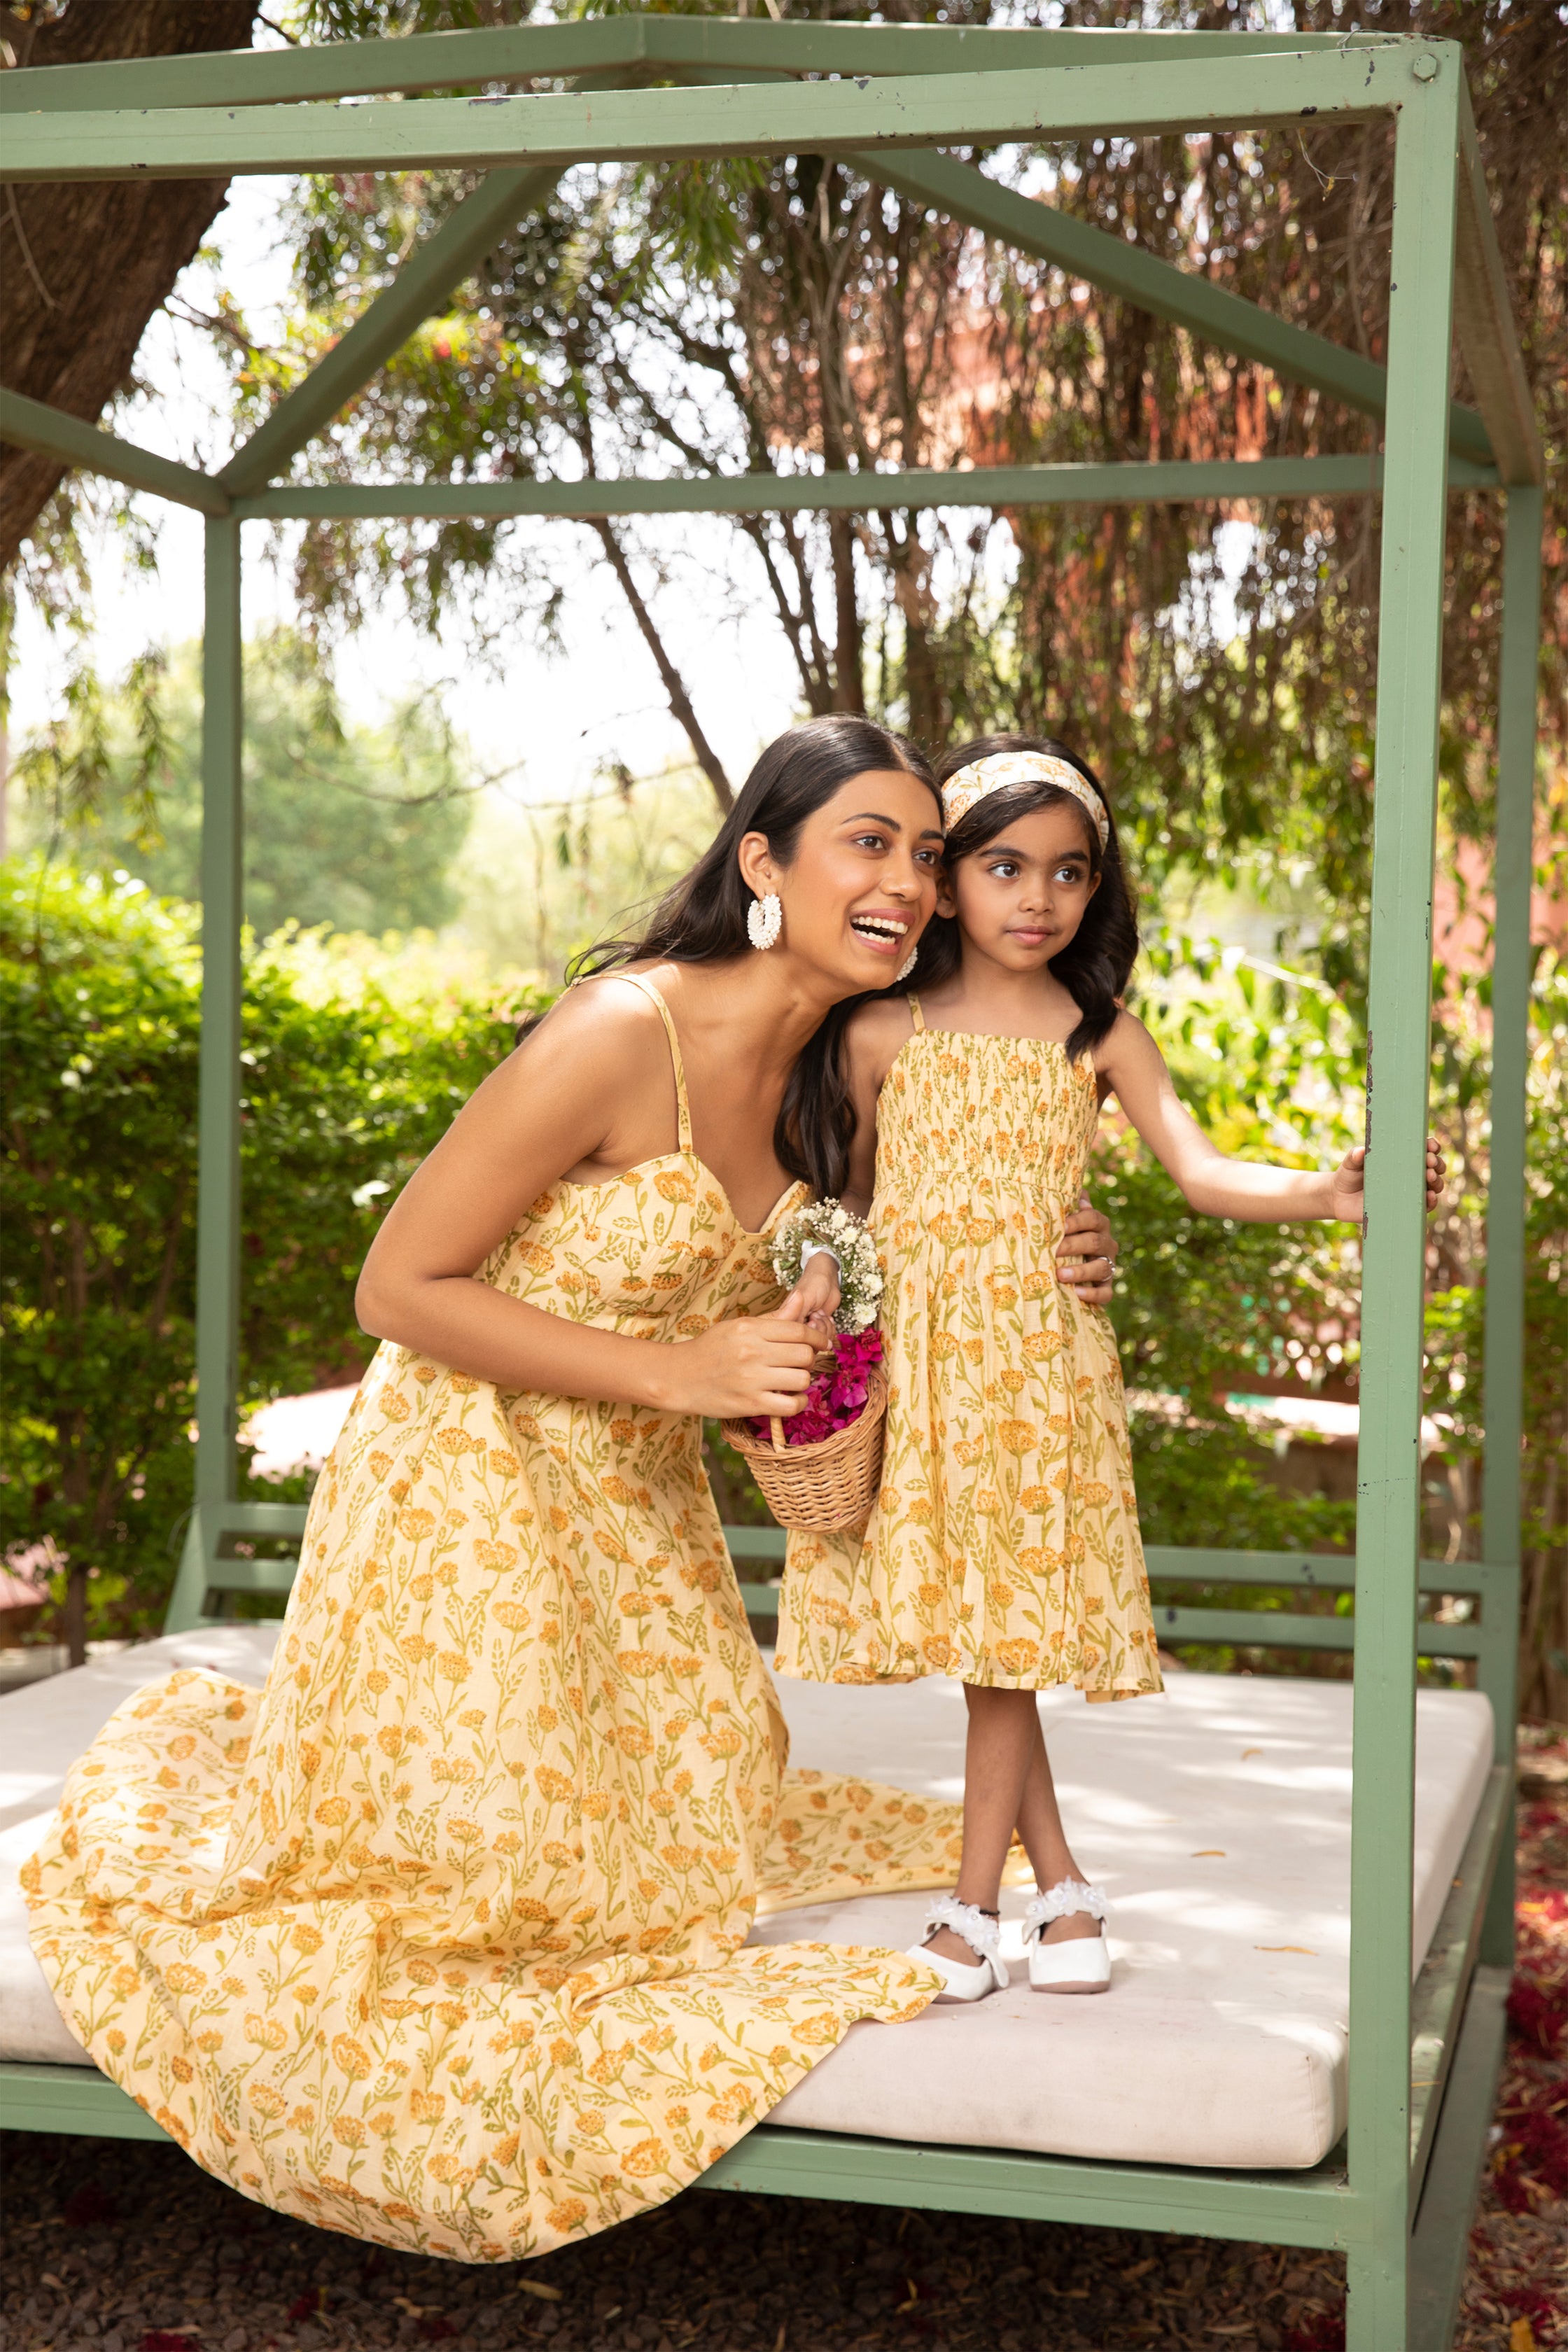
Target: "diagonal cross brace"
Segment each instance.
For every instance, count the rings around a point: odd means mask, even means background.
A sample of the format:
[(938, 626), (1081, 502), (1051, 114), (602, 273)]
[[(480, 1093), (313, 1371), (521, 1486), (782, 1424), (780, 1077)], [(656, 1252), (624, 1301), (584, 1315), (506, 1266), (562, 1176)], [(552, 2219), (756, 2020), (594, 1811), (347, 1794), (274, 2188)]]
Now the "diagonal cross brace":
[(399, 274), (222, 468), (216, 480), (231, 496), (249, 495), (273, 480), (293, 457), (374, 376), (520, 219), (547, 198), (561, 175), (557, 167), (493, 171), (407, 261)]
[[(856, 169), (923, 206), (939, 209), (1016, 247), (1048, 260), (1153, 314), (1381, 421), (1386, 412), (1386, 369), (1322, 337), (1273, 316), (1247, 300), (1039, 201), (1006, 189), (973, 166), (942, 155), (883, 152), (846, 157)], [(1477, 412), (1454, 402), (1449, 412), (1450, 445), (1458, 453), (1485, 462), (1493, 455), (1486, 425)]]
[[(273, 481), (293, 457), (374, 376), (525, 214), (545, 202), (562, 174), (558, 166), (493, 170), (404, 266), (395, 279), (234, 455), (216, 479), (235, 496), (251, 495)], [(626, 87), (623, 73), (582, 76), (582, 89)]]
[[(1050, 261), (1234, 352), (1381, 421), (1385, 409), (1386, 373), (1382, 366), (1261, 310), (1258, 306), (1044, 204), (1000, 185), (975, 167), (941, 154), (849, 152), (847, 163), (920, 205), (942, 210), (1015, 247)], [(220, 474), (219, 481), (236, 496), (260, 489), (361, 389), (525, 210), (542, 200), (560, 174), (551, 166), (535, 171), (497, 171), (468, 199)], [(1486, 425), (1477, 413), (1455, 402), (1450, 410), (1450, 444), (1456, 452), (1484, 463), (1493, 455)]]
[(205, 474), (126, 441), (90, 422), (0, 386), (0, 441), (163, 497), (209, 515), (227, 514), (230, 501), (223, 488)]

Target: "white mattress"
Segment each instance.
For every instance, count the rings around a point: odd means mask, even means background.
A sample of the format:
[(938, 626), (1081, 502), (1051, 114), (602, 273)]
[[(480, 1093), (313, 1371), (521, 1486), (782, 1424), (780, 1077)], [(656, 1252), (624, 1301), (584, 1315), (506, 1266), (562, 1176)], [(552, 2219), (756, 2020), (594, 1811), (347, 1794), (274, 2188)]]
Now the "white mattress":
[[(774, 2124), (897, 2138), (1185, 2166), (1294, 2168), (1319, 2163), (1342, 2134), (1346, 2116), (1352, 1692), (1348, 1683), (1173, 1673), (1164, 1696), (1091, 1706), (1070, 1692), (1047, 1695), (1040, 1706), (1065, 1825), (1079, 1864), (1108, 1888), (1112, 1982), (1106, 1995), (1074, 1998), (1033, 1993), (1021, 1966), (1009, 1990), (972, 2005), (934, 2004), (909, 2025), (858, 2024), (772, 2113)], [(795, 1764), (857, 1772), (945, 1799), (962, 1796), (965, 1713), (961, 1686), (937, 1678), (882, 1689), (808, 1685), (779, 1678)], [(1487, 1780), (1494, 1742), (1489, 1701), (1476, 1693), (1418, 1694), (1413, 1977), (1424, 1959)], [(844, 1942), (909, 1945), (919, 1937), (928, 1897), (900, 1894), (792, 1911), (758, 1924), (751, 1941), (783, 1942), (808, 1934)], [(1026, 1889), (1003, 1892), (1003, 1957), (1019, 1958)]]
[[(858, 2025), (773, 2112), (773, 2123), (870, 2136), (1196, 2166), (1301, 2168), (1319, 2162), (1344, 2129), (1348, 1952), (1351, 1689), (1342, 1683), (1179, 1675), (1165, 1696), (1092, 1708), (1070, 1694), (1049, 1694), (1041, 1706), (1063, 1811), (1079, 1859), (1110, 1890), (1113, 1983), (1105, 1997), (1068, 1999), (1032, 1994), (1022, 1973), (1008, 1991), (970, 2007), (933, 2006), (909, 2026)], [(40, 1837), (69, 1766), (124, 1695), (181, 1665), (208, 1664), (250, 1684), (264, 1679), (277, 1629), (258, 1624), (171, 1636), (0, 1700), (0, 2058), (85, 2065), (32, 1956), (16, 1872)], [(879, 1690), (779, 1682), (796, 1764), (848, 1772), (945, 1798), (962, 1794), (964, 1711), (960, 1686), (936, 1679)], [(1417, 1699), (1416, 1860), (1412, 1974), (1423, 1960), (1484, 1787), (1493, 1748), (1490, 1705), (1475, 1694), (1423, 1692)], [(789, 1911), (757, 1925), (751, 1940), (908, 1945), (918, 1939), (928, 1897), (897, 1894)], [(1004, 1894), (1004, 1951), (1015, 1957), (1026, 1889)]]

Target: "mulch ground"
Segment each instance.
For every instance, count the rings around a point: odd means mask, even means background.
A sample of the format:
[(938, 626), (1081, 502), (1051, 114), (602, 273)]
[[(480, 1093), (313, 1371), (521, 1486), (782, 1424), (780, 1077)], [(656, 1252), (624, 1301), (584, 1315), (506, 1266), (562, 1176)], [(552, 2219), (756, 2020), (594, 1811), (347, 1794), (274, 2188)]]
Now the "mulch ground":
[[(816, 2202), (689, 2192), (665, 2210), (513, 2273), (391, 2254), (271, 2215), (217, 2186), (172, 2147), (11, 2134), (5, 2141), (5, 2237), (0, 2343), (26, 2352), (354, 2352), (361, 2347), (449, 2343), (457, 2352), (1118, 2352), (1122, 2347), (1212, 2347), (1212, 2352), (1336, 2352), (1343, 2344), (1343, 2262), (1301, 2251)], [(1568, 1740), (1536, 1735), (1521, 1759), (1520, 1961), (1490, 2161), (1473, 2239), (1456, 2352), (1568, 2352)]]

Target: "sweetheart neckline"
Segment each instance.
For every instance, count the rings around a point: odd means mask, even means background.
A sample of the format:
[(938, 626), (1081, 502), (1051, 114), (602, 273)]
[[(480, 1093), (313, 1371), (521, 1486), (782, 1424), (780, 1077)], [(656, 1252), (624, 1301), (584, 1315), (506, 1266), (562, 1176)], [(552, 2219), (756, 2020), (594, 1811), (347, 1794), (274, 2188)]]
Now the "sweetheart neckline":
[(559, 1188), (587, 1193), (598, 1192), (669, 1162), (687, 1162), (696, 1168), (718, 1192), (725, 1210), (742, 1238), (754, 1241), (766, 1240), (773, 1223), (793, 1192), (802, 1188), (802, 1180), (792, 1180), (770, 1209), (761, 1228), (753, 1229), (744, 1226), (723, 1183), (694, 1150), (678, 1150), (651, 1157), (595, 1184), (584, 1184), (564, 1177), (559, 1180)]

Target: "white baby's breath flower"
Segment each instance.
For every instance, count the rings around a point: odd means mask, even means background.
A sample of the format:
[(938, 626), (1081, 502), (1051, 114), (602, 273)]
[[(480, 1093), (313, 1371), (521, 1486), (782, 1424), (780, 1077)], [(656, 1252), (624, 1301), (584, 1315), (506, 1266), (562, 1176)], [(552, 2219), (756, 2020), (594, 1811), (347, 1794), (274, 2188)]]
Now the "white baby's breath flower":
[(837, 1328), (844, 1333), (860, 1332), (875, 1320), (877, 1302), (884, 1287), (874, 1242), (864, 1222), (832, 1197), (801, 1208), (786, 1220), (773, 1241), (771, 1254), (775, 1276), (787, 1289), (799, 1281), (805, 1249), (815, 1244), (827, 1244), (837, 1259), (840, 1271), (840, 1304), (835, 1319)]

